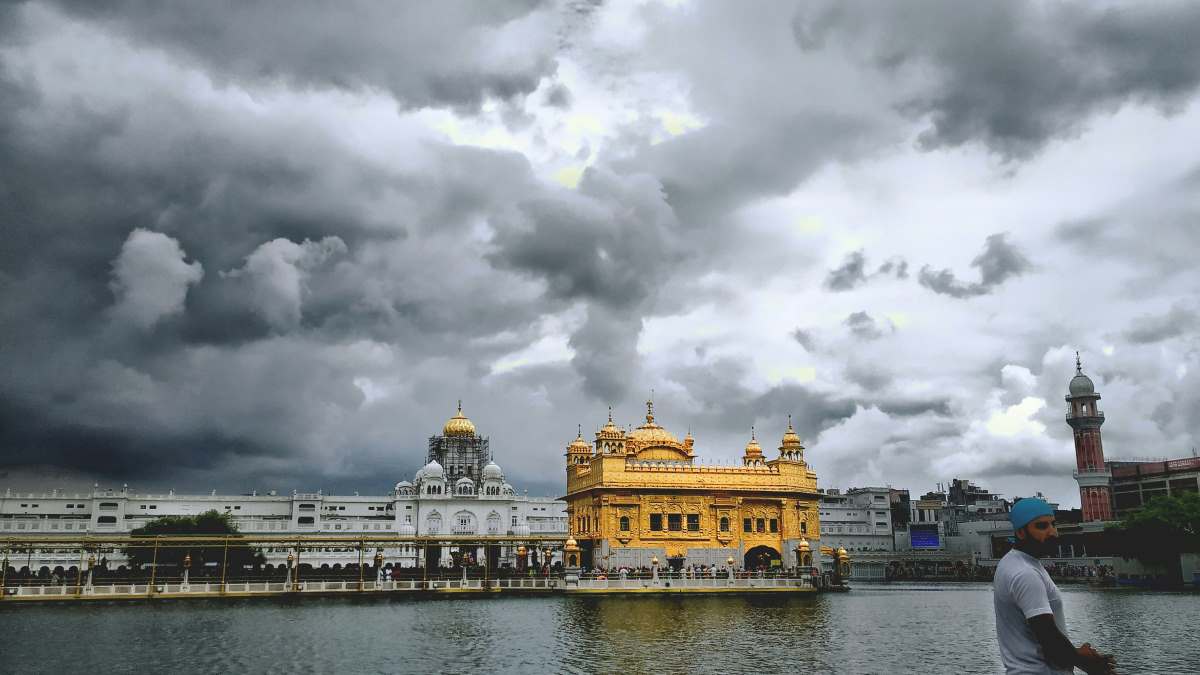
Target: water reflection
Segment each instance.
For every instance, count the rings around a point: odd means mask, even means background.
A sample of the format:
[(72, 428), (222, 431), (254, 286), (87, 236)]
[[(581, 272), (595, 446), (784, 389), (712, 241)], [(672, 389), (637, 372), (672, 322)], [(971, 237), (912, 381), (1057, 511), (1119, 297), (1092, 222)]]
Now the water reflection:
[[(25, 606), (0, 605), (0, 670), (18, 672), (66, 672), (101, 663), (105, 670), (159, 672), (494, 672), (651, 672), (690, 673), (759, 671), (989, 673), (999, 670), (989, 584), (930, 587), (860, 584), (849, 594), (832, 596), (544, 597), (473, 599), (362, 599), (249, 600)], [(1066, 587), (1064, 594), (1071, 634), (1117, 653), (1124, 672), (1191, 672), (1200, 658), (1194, 627), (1200, 623), (1200, 595), (1071, 589)]]

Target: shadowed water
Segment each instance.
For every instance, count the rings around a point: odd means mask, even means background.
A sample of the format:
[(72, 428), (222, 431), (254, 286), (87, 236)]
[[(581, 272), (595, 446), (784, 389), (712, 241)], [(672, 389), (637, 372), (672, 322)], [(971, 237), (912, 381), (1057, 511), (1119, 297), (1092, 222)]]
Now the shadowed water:
[[(937, 673), (1000, 672), (989, 584), (935, 586), (858, 584), (851, 593), (808, 597), (746, 596), (637, 597), (511, 597), (468, 599), (408, 599), (200, 600), (175, 602), (0, 606), (0, 671), (18, 673), (108, 672), (221, 673), (225, 672), (468, 673), (491, 671), (539, 673), (580, 672), (766, 672)], [(1196, 673), (1200, 658), (1200, 594), (1100, 591), (1066, 587), (1063, 591), (1071, 636), (1117, 654), (1123, 672)]]

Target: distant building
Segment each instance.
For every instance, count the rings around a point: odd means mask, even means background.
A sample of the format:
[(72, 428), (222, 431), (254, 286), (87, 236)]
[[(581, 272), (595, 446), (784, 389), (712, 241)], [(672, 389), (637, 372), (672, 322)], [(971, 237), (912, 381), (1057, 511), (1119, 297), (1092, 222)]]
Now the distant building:
[(1100, 429), (1104, 421), (1104, 413), (1097, 408), (1100, 398), (1091, 379), (1084, 374), (1077, 354), (1075, 375), (1069, 383), (1066, 420), (1073, 430), (1077, 464), (1074, 475), (1079, 485), (1084, 522), (1110, 521), (1142, 506), (1153, 497), (1200, 491), (1200, 458), (1196, 457), (1159, 461), (1105, 461)]
[(875, 551), (890, 551), (894, 549), (891, 519), (890, 488), (884, 487), (850, 488), (844, 495), (837, 490), (825, 490), (820, 499), (820, 518), (822, 526), (822, 544), (834, 548), (843, 547), (852, 552)]
[(745, 449), (741, 466), (705, 465), (697, 462), (690, 433), (681, 441), (655, 421), (652, 402), (648, 402), (645, 423), (628, 433), (610, 418), (589, 444), (580, 434), (566, 448), (567, 505), (571, 536), (579, 542), (583, 566), (608, 568), (648, 566), (655, 557), (664, 565), (724, 565), (731, 557), (739, 567), (756, 568), (796, 564), (796, 549), (802, 540), (820, 537), (816, 475), (804, 459), (804, 447), (789, 421), (776, 457), (768, 460), (753, 434)]
[[(82, 535), (125, 534), (159, 517), (195, 515), (212, 509), (229, 515), (239, 530), (247, 534), (397, 534), (403, 536), (450, 534), (506, 535), (565, 534), (567, 528), (565, 503), (553, 498), (518, 495), (490, 454), (487, 439), (476, 436), (474, 424), (462, 414), (461, 404), (457, 414), (445, 424), (442, 435), (430, 439), (431, 460), (416, 473), (414, 482), (399, 481), (389, 495), (329, 495), (319, 491), (314, 493), (228, 495), (208, 494), (145, 494), (123, 489), (97, 489), (83, 495), (56, 491), (38, 494), (5, 490), (0, 499), (0, 534), (7, 536), (59, 534)], [(388, 562), (410, 567), (418, 564), (416, 547), (404, 544), (388, 549)], [(426, 550), (428, 567), (450, 564), (453, 552), (449, 547), (429, 546)], [(339, 561), (337, 552), (323, 552), (330, 563), (357, 560), (356, 553), (346, 552)], [(286, 556), (287, 549), (267, 550), (269, 561)], [(439, 460), (446, 460), (453, 468), (449, 473)], [(504, 551), (505, 560), (512, 557), (512, 551)]]

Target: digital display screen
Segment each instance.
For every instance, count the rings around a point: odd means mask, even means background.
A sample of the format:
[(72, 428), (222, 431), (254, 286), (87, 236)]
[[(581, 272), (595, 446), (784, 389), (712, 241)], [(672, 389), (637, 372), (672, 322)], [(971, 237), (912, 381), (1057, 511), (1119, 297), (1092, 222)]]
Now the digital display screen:
[(936, 524), (914, 524), (910, 526), (910, 544), (913, 549), (935, 549), (940, 548), (940, 540), (938, 532), (938, 528)]

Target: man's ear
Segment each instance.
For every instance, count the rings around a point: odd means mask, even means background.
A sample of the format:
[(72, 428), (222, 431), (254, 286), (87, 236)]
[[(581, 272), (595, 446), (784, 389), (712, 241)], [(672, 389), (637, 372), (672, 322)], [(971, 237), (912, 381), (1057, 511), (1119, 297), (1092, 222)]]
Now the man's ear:
[(1019, 540), (1024, 540), (1027, 536), (1027, 532), (1025, 527), (1017, 529), (1014, 533), (1015, 537)]

